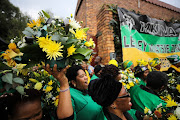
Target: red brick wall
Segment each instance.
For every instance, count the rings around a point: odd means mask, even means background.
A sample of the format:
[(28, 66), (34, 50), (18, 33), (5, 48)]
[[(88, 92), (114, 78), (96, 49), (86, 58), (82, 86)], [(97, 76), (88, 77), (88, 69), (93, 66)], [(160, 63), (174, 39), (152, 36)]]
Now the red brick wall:
[(97, 40), (97, 44), (98, 54), (101, 58), (102, 56), (102, 62), (105, 64), (109, 62), (110, 58), (110, 52), (114, 52), (115, 51), (113, 37), (113, 30), (111, 30), (109, 26), (109, 22), (112, 20), (113, 14), (110, 10), (109, 11), (106, 5), (104, 5), (101, 9), (98, 15), (96, 16), (97, 20), (97, 31), (102, 33), (103, 34), (99, 36)]
[[(76, 20), (80, 22), (82, 21), (84, 22), (80, 25), (83, 27), (86, 27), (87, 26), (86, 21), (86, 15), (87, 17), (86, 9), (86, 5), (85, 0), (83, 0), (78, 12), (76, 16), (75, 17)], [(78, 2), (79, 2), (79, 1), (78, 0)], [(79, 17), (76, 17), (77, 16)]]
[[(100, 31), (102, 32), (102, 35), (97, 38), (97, 47), (98, 55), (102, 57), (103, 59), (103, 63), (106, 64), (110, 59), (110, 52), (114, 52), (114, 48), (113, 35), (112, 31), (109, 28), (109, 22), (112, 18), (112, 13), (106, 8), (104, 4), (112, 4), (117, 5), (122, 8), (124, 8), (130, 11), (133, 10), (137, 11), (135, 12), (140, 12), (140, 14), (148, 15), (149, 17), (154, 18), (166, 20), (168, 21), (173, 18), (179, 20), (180, 18), (180, 13), (176, 12), (172, 10), (166, 9), (168, 8), (161, 7), (145, 1), (144, 0), (140, 0), (140, 7), (138, 7), (138, 0), (78, 0), (78, 2), (82, 1), (82, 3), (78, 12), (76, 13), (78, 13), (75, 17), (76, 20), (81, 21), (85, 21), (85, 26), (90, 28), (88, 32), (88, 36), (95, 36), (99, 30)], [(101, 7), (104, 6), (103, 8)]]

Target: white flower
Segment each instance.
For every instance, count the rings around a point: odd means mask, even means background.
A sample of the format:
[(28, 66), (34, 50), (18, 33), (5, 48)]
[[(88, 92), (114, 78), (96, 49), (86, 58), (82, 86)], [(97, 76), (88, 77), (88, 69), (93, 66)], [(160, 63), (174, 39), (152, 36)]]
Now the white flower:
[(53, 97), (52, 100), (56, 100), (56, 97)]
[(70, 26), (75, 29), (78, 29), (82, 27), (80, 25), (79, 22), (74, 21), (76, 20), (70, 19), (69, 22)]
[(57, 24), (57, 26), (61, 26), (61, 24)]
[(9, 41), (12, 43), (15, 41), (12, 39)]
[(19, 48), (23, 48), (23, 47), (27, 46), (27, 43), (22, 43), (19, 47)]
[(129, 77), (134, 78), (134, 76), (131, 72), (129, 75)]
[(26, 41), (24, 36), (23, 39), (23, 43), (27, 42)]
[(19, 41), (17, 44), (18, 48), (22, 43), (22, 41)]
[(158, 106), (157, 104), (157, 108), (161, 107), (162, 105), (162, 104), (161, 102)]
[(47, 24), (47, 27), (51, 26), (49, 25), (51, 24)]
[(57, 21), (54, 20), (52, 20), (51, 23), (53, 24)]
[(53, 97), (53, 96), (51, 92), (47, 94), (46, 97), (48, 99)]
[(179, 120), (180, 118), (180, 106), (179, 108), (178, 106), (174, 112), (178, 118)]
[(150, 114), (153, 112), (150, 110), (147, 112)]

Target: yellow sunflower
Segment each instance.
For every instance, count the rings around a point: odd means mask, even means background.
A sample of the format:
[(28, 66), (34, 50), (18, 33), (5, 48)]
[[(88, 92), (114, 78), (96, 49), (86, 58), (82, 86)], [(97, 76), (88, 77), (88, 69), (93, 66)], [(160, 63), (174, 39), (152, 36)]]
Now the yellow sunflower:
[(71, 54), (72, 56), (75, 51), (77, 49), (73, 47), (75, 47), (74, 43), (71, 47), (67, 48), (68, 56), (67, 57), (71, 56)]

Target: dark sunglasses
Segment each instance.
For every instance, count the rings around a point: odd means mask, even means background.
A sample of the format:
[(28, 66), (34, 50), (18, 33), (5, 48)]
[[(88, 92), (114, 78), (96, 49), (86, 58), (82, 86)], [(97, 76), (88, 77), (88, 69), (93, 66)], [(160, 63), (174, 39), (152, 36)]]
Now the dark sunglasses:
[(126, 94), (128, 95), (125, 95), (117, 97), (118, 98), (123, 98), (130, 97), (130, 94)]

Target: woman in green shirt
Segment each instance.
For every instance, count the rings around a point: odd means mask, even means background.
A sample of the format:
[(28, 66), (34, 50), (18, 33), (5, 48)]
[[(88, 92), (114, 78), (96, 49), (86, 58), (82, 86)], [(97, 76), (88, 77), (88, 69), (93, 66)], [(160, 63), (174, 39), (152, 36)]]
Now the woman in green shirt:
[(140, 111), (143, 112), (145, 108), (146, 107), (152, 111), (160, 104), (164, 107), (166, 106), (166, 102), (158, 97), (157, 93), (166, 88), (168, 79), (167, 75), (165, 73), (158, 71), (153, 71), (149, 73), (147, 77), (147, 82), (146, 86), (141, 85), (141, 86), (136, 85), (130, 89), (131, 96), (132, 108)]
[(132, 103), (129, 101), (131, 100), (130, 95), (127, 91), (122, 85), (123, 84), (114, 79), (114, 77), (110, 75), (103, 75), (103, 77), (99, 79), (93, 80), (90, 83), (88, 88), (89, 94), (95, 102), (96, 102), (103, 107), (103, 109), (99, 115), (98, 114), (97, 120), (135, 120), (139, 120), (143, 119), (142, 116), (143, 114), (135, 110), (133, 110), (131, 109)]
[(138, 84), (139, 86), (142, 85), (146, 86), (146, 78), (149, 73), (149, 69), (148, 68), (144, 66), (139, 66), (139, 65), (135, 67), (134, 70), (135, 70), (134, 74), (137, 80), (138, 80)]
[[(58, 119), (73, 120), (71, 119), (78, 120), (95, 120), (100, 111), (101, 111), (102, 107), (93, 101), (91, 97), (87, 94), (88, 83), (88, 79), (84, 71), (81, 66), (76, 66), (78, 65), (73, 66), (68, 69), (68, 67), (65, 68), (60, 71), (57, 70), (57, 65), (54, 65), (53, 72), (50, 68), (49, 65), (46, 65), (46, 70), (56, 78), (60, 83), (59, 103), (57, 109), (57, 113)], [(65, 74), (66, 72), (66, 76)]]

